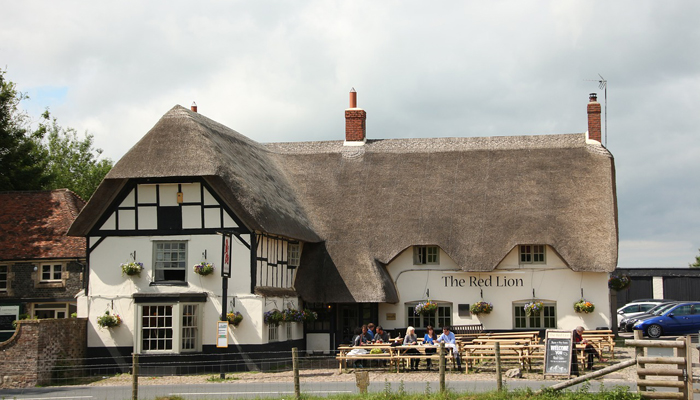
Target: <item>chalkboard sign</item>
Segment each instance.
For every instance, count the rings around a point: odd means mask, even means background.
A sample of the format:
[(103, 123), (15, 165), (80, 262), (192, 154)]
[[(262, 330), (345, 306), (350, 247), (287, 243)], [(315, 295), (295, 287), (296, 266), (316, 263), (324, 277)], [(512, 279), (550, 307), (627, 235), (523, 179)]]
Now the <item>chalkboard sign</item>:
[(572, 331), (551, 330), (547, 330), (546, 334), (545, 349), (545, 362), (544, 375), (570, 375), (571, 371), (572, 346), (573, 338)]

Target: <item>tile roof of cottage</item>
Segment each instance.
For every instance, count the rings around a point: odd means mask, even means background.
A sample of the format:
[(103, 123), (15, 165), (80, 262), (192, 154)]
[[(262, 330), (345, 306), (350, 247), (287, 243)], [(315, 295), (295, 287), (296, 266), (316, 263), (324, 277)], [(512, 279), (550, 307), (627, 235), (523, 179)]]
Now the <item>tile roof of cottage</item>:
[(68, 229), (86, 202), (67, 188), (49, 191), (26, 191), (0, 192), (0, 260), (11, 261), (50, 259), (85, 258), (85, 238), (65, 236)]
[(203, 176), (249, 228), (305, 241), (295, 287), (304, 300), (320, 302), (398, 302), (396, 288), (384, 266), (412, 245), (437, 245), (465, 271), (490, 272), (518, 244), (549, 244), (573, 271), (612, 272), (617, 264), (617, 216), (613, 156), (599, 144), (587, 141), (584, 134), (495, 137), (368, 140), (364, 146), (344, 146), (341, 141), (260, 144), (195, 112), (176, 105), (113, 168), (73, 226), (69, 234), (85, 235), (129, 178)]

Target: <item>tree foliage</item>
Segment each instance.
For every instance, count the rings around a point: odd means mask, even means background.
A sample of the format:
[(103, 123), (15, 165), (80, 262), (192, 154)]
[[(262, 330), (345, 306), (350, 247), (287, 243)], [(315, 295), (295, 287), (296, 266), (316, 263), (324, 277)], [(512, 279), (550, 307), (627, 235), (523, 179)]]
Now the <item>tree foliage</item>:
[(0, 70), (0, 191), (21, 190), (43, 190), (51, 179), (51, 177), (46, 169), (47, 162), (47, 153), (41, 142), (42, 137), (36, 132), (30, 133), (26, 128), (28, 116), (19, 110), (19, 102), (28, 97), (17, 91), (14, 83), (6, 80), (4, 70)]
[[(689, 267), (694, 268), (700, 268), (700, 255), (699, 255), (695, 257), (695, 262), (689, 264)], [(699, 251), (700, 253), (700, 248)]]
[(28, 97), (16, 90), (14, 83), (4, 80), (5, 71), (0, 70), (0, 191), (19, 190), (47, 190), (68, 188), (87, 201), (114, 163), (109, 159), (99, 159), (102, 149), (93, 148), (94, 137), (86, 132), (84, 139), (79, 138), (75, 129), (61, 127), (47, 109), (41, 116), (41, 121), (36, 129), (31, 128), (28, 115), (19, 109), (19, 103)]

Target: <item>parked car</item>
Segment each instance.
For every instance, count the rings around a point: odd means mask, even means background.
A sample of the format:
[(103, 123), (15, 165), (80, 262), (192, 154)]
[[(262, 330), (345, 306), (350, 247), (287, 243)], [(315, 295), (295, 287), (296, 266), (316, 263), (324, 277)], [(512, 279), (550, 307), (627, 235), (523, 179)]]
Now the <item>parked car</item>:
[(663, 303), (667, 303), (671, 300), (659, 299), (644, 299), (642, 300), (636, 300), (625, 305), (617, 310), (618, 316), (618, 321), (631, 316), (635, 313), (639, 314), (647, 312), (658, 305)]
[(643, 313), (631, 313), (629, 317), (620, 319), (619, 322), (619, 332), (632, 332), (634, 324), (640, 320), (647, 319), (654, 316), (658, 315), (668, 308), (679, 302), (668, 302), (666, 303), (662, 303), (654, 307), (648, 311)]
[(656, 316), (636, 322), (633, 329), (640, 330), (647, 336), (651, 338), (657, 338), (663, 335), (696, 333), (700, 328), (700, 302), (683, 302), (674, 305), (666, 309)]

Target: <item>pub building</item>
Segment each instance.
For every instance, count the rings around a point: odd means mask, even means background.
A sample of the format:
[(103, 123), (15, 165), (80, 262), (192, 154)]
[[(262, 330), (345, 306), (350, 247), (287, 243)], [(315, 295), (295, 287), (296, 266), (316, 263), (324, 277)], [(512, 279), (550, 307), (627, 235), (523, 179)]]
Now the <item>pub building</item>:
[[(88, 355), (95, 356), (142, 354), (185, 354), (272, 352), (296, 347), (312, 352), (332, 352), (339, 344), (349, 342), (354, 328), (373, 321), (395, 335), (408, 327), (480, 324), (488, 331), (611, 326), (611, 315), (607, 279), (616, 266), (618, 238), (614, 159), (601, 143), (600, 106), (593, 93), (588, 104), (588, 132), (571, 134), (411, 139), (367, 139), (367, 112), (357, 106), (357, 94), (353, 89), (346, 114), (345, 140), (261, 144), (191, 109), (175, 106), (113, 167), (70, 228), (69, 235), (87, 237), (87, 289), (78, 296), (78, 316), (89, 318)], [(308, 322), (267, 323), (271, 311), (313, 309), (319, 318)], [(242, 321), (224, 333), (228, 348), (217, 348), (217, 323), (223, 312), (241, 313)], [(121, 316), (120, 326), (101, 328), (96, 320), (107, 312)], [(428, 300), (438, 305), (434, 315), (416, 315), (417, 305)], [(137, 275), (123, 275), (120, 264), (140, 262), (144, 269)], [(469, 306), (481, 300), (492, 304), (491, 313), (471, 314)], [(592, 313), (575, 313), (573, 304), (583, 298), (596, 306)], [(194, 269), (195, 264), (213, 264), (214, 274), (200, 276)], [(542, 307), (538, 315), (526, 315), (525, 306), (532, 303)], [(230, 270), (230, 277), (222, 277), (221, 269)], [(475, 133), (468, 125), (464, 135)], [(390, 136), (376, 131), (374, 137)]]

